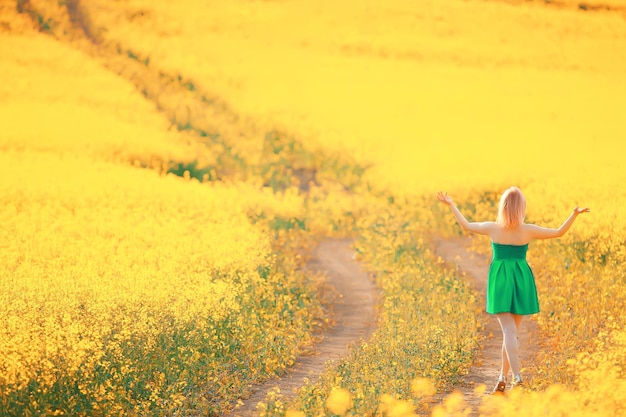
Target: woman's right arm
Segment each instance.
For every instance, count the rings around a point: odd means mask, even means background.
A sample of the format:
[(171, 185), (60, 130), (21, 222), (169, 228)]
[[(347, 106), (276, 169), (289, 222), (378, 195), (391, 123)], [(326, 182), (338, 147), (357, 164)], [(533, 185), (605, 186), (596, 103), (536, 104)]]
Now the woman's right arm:
[(560, 227), (556, 229), (543, 227), (532, 224), (527, 224), (526, 227), (530, 234), (530, 237), (536, 239), (547, 239), (560, 237), (564, 235), (569, 229), (579, 214), (589, 212), (589, 208), (584, 208), (576, 207), (567, 219), (563, 223)]
[(447, 194), (448, 193), (438, 192), (437, 197), (440, 201), (444, 203), (450, 207), (455, 218), (457, 222), (461, 227), (464, 230), (479, 234), (488, 235), (490, 232), (494, 222), (469, 222), (463, 215), (453, 201)]

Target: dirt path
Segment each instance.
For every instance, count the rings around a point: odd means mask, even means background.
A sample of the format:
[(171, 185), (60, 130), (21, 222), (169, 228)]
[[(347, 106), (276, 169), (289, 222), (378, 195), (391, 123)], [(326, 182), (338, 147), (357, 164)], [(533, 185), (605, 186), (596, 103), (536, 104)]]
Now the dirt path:
[[(272, 380), (254, 388), (253, 393), (242, 405), (229, 415), (236, 417), (256, 416), (256, 405), (265, 399), (267, 392), (274, 388), (279, 388), (285, 399), (293, 397), (297, 389), (302, 386), (305, 378), (315, 381), (324, 370), (326, 362), (339, 359), (347, 354), (350, 345), (361, 340), (367, 340), (375, 328), (376, 315), (375, 310), (377, 291), (373, 282), (354, 259), (350, 240), (324, 240), (316, 249), (308, 267), (313, 270), (325, 273), (328, 278), (328, 283), (334, 287), (340, 295), (334, 307), (336, 324), (325, 333), (322, 341), (315, 347), (316, 355), (297, 357), (296, 364), (280, 379)], [(478, 415), (481, 397), (473, 392), (476, 386), (484, 383), (487, 387), (487, 396), (495, 383), (500, 372), (501, 331), (495, 318), (485, 314), (485, 325), (483, 333), (479, 335), (481, 347), (467, 376), (457, 389), (463, 393), (468, 404), (472, 406), (474, 416)], [(489, 263), (488, 257), (477, 255), (469, 250), (470, 239), (466, 238), (445, 239), (434, 240), (434, 251), (449, 264), (454, 265), (465, 275), (479, 295), (483, 304)], [(530, 361), (536, 350), (537, 325), (535, 321), (526, 319), (522, 323), (519, 336), (521, 366)], [(438, 396), (440, 400), (446, 395)]]
[(277, 386), (285, 398), (293, 397), (296, 389), (302, 386), (305, 377), (314, 382), (323, 371), (327, 362), (341, 358), (348, 353), (349, 346), (361, 340), (367, 340), (375, 328), (377, 315), (375, 310), (377, 291), (373, 281), (354, 259), (350, 240), (323, 240), (316, 249), (308, 266), (311, 270), (326, 273), (329, 284), (335, 288), (339, 295), (334, 305), (334, 319), (336, 324), (325, 333), (322, 341), (314, 347), (316, 351), (314, 355), (297, 357), (296, 363), (281, 379), (273, 380), (254, 388), (252, 396), (246, 400), (243, 405), (232, 412), (230, 416), (254, 416), (257, 403), (264, 400), (267, 392)]
[[(479, 336), (482, 349), (477, 355), (464, 381), (458, 388), (464, 395), (466, 400), (472, 407), (474, 411), (473, 415), (478, 415), (477, 411), (481, 400), (481, 396), (474, 394), (474, 388), (480, 384), (485, 384), (487, 388), (486, 396), (490, 393), (497, 380), (500, 371), (502, 338), (500, 328), (496, 318), (485, 313), (485, 323), (484, 332)], [(445, 240), (434, 240), (436, 253), (448, 263), (457, 267), (461, 271), (465, 273), (472, 285), (481, 298), (481, 302), (484, 306), (488, 270), (490, 258), (475, 254), (468, 249), (471, 241), (467, 238), (456, 238)], [(535, 320), (525, 318), (522, 322), (518, 336), (520, 351), (520, 359), (522, 366), (522, 373), (524, 376), (524, 364), (529, 364), (536, 351), (537, 324)]]

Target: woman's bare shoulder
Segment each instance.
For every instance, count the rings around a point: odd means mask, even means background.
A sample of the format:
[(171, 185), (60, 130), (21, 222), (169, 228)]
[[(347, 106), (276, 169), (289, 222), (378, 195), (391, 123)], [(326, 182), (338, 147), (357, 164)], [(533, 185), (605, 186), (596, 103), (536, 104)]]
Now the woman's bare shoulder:
[(502, 227), (503, 226), (499, 223), (494, 221), (486, 221), (488, 222), (483, 222), (483, 227), (486, 233), (485, 234), (489, 235), (492, 239), (500, 233), (501, 233)]
[(556, 229), (545, 227), (540, 226), (535, 224), (525, 224), (523, 230), (526, 235), (530, 239), (545, 239), (557, 237), (559, 236), (559, 231)]
[(542, 229), (542, 227), (532, 223), (524, 223), (520, 225), (522, 231), (534, 231)]
[(486, 221), (482, 223), (488, 227), (495, 228), (501, 228), (501, 225), (498, 223), (494, 221)]
[(491, 232), (495, 232), (501, 229), (501, 225), (498, 223), (494, 221), (486, 221), (481, 223), (482, 227), (487, 231), (491, 233)]

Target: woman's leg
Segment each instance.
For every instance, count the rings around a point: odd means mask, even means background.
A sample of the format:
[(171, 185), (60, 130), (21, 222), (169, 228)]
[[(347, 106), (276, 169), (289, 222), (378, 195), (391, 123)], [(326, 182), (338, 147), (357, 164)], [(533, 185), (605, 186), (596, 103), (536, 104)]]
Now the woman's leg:
[[(518, 343), (518, 358), (519, 356), (519, 340), (517, 336), (521, 322), (524, 316), (516, 314), (512, 314), (516, 327), (516, 340)], [(513, 382), (512, 382), (514, 386), (522, 382), (521, 373), (521, 363), (520, 366), (520, 372), (516, 374), (514, 372), (513, 378)]]
[(502, 313), (497, 315), (503, 334), (502, 361), (501, 376), (505, 377), (511, 369), (514, 376), (518, 376), (520, 373), (519, 348), (517, 338), (517, 330), (522, 320), (523, 316), (509, 313)]
[(503, 340), (501, 352), (502, 362), (501, 372), (499, 377), (499, 381), (506, 381), (506, 378), (510, 370), (510, 365), (507, 357), (505, 344)]

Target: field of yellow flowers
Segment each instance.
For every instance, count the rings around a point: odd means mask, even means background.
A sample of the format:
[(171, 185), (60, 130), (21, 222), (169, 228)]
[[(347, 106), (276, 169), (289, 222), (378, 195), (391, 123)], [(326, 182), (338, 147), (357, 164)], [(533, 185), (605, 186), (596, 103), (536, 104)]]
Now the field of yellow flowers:
[[(459, 234), (449, 215), (435, 203), (434, 191), (446, 188), (469, 219), (493, 219), (500, 191), (513, 184), (521, 187), (529, 202), (527, 221), (557, 227), (575, 205), (590, 206), (593, 211), (560, 240), (533, 243), (528, 256), (536, 272), (542, 311), (537, 318), (543, 334), (536, 358), (527, 366), (528, 390), (503, 399), (487, 397), (478, 413), (486, 415), (625, 415), (626, 235), (623, 148), (622, 104), (626, 99), (626, 12), (620, 1), (468, 1), (317, 2), (265, 1), (202, 2), (5, 0), (0, 3), (0, 182), (3, 224), (0, 246), (0, 415), (222, 415), (247, 394), (250, 385), (281, 373), (333, 318), (324, 298), (324, 280), (303, 269), (309, 250), (323, 236), (352, 236), (360, 258), (374, 274), (382, 296), (378, 331), (314, 384), (306, 385), (291, 404), (272, 393), (260, 408), (263, 415), (466, 415), (469, 407), (454, 393), (438, 406), (430, 398), (435, 392), (450, 393), (467, 372), (474, 356), (484, 313), (469, 285), (433, 255), (429, 237)], [(486, 241), (475, 239), (476, 251), (485, 252)]]

